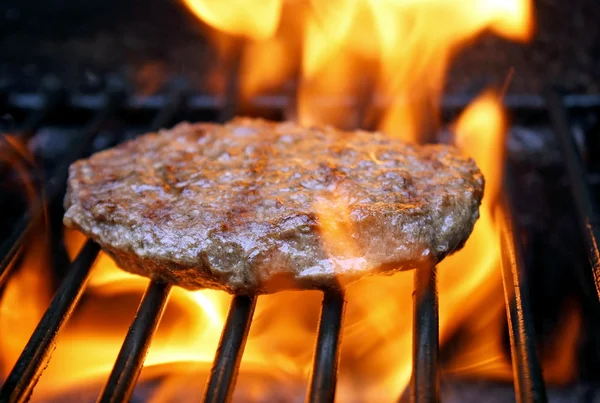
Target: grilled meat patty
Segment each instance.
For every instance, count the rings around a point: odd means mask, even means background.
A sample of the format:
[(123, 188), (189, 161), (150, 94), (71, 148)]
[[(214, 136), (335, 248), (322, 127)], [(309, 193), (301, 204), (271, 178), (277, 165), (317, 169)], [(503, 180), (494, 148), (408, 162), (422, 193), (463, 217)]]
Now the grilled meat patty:
[(149, 134), (76, 162), (70, 167), (64, 224), (79, 230), (102, 246), (124, 270), (191, 289), (212, 288), (239, 294), (269, 293), (284, 289), (310, 289), (334, 286), (372, 274), (395, 272), (434, 264), (463, 246), (477, 220), (484, 187), (484, 178), (472, 159), (462, 156), (456, 148), (444, 145), (413, 146), (400, 142), (381, 133), (360, 131), (346, 132), (329, 127), (303, 127), (292, 122), (277, 123), (256, 119), (238, 118), (226, 124), (180, 124), (172, 129)]

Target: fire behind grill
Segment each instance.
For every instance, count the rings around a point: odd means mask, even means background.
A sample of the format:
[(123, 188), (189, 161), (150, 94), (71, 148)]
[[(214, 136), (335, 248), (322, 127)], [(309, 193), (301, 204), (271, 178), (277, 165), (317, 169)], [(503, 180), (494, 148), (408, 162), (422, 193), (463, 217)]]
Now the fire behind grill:
[[(119, 115), (126, 106), (137, 106), (150, 111), (154, 116), (149, 129), (155, 130), (173, 123), (182, 111), (197, 111), (206, 120), (226, 121), (236, 112), (236, 89), (234, 83), (223, 97), (191, 95), (180, 85), (174, 85), (169, 94), (143, 98), (127, 96), (123, 86), (117, 81), (109, 84), (104, 92), (89, 95), (65, 94), (56, 82), (49, 81), (42, 92), (30, 94), (7, 91), (0, 93), (0, 100), (22, 112), (29, 111), (18, 133), (23, 139), (28, 139), (50, 118), (62, 110), (68, 116), (82, 109), (92, 113), (92, 118), (82, 127), (78, 140), (45, 184), (44, 191), (49, 202), (58, 200), (63, 194), (68, 168), (71, 162), (87, 155), (106, 121)], [(533, 322), (526, 283), (523, 256), (513, 217), (511, 172), (506, 175), (505, 194), (496, 212), (501, 230), (502, 272), (508, 321), (516, 398), (518, 402), (545, 402), (547, 398), (534, 343)], [(0, 391), (0, 402), (26, 401), (47, 364), (60, 332), (69, 319), (85, 290), (91, 268), (100, 250), (98, 245), (88, 240), (68, 270), (48, 308)], [(600, 296), (600, 254), (597, 243), (600, 227), (597, 212), (585, 179), (585, 172), (568, 124), (568, 107), (597, 107), (600, 103), (593, 97), (561, 96), (555, 89), (549, 89), (543, 97), (510, 97), (505, 100), (511, 109), (547, 110), (562, 149), (572, 192), (596, 287)], [(438, 306), (435, 267), (416, 272), (414, 285), (413, 364), (410, 397), (413, 402), (435, 402), (440, 400), (438, 365)], [(171, 289), (170, 285), (151, 282), (143, 297), (112, 371), (97, 401), (116, 402), (126, 401), (131, 397), (154, 333), (159, 323)], [(207, 402), (228, 401), (231, 397), (257, 300), (257, 296), (235, 296), (232, 301), (203, 398)], [(343, 289), (324, 291), (316, 348), (307, 396), (309, 402), (330, 402), (334, 401), (340, 340), (345, 304)], [(42, 201), (31, 206), (15, 225), (10, 236), (0, 247), (0, 290), (9, 277), (12, 262), (35, 222), (41, 218), (43, 209)], [(268, 110), (280, 118), (294, 106), (288, 96), (255, 98), (253, 106)], [(460, 109), (469, 99), (446, 98), (445, 110)]]

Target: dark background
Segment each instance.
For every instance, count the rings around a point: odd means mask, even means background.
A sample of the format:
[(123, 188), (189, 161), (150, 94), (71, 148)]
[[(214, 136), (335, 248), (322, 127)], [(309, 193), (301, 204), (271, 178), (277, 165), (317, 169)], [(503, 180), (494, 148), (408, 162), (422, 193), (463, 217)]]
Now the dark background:
[[(0, 5), (0, 79), (31, 79), (50, 73), (66, 78), (69, 83), (98, 80), (107, 72), (121, 73), (141, 88), (149, 85), (146, 81), (166, 78), (174, 74), (186, 76), (201, 89), (207, 70), (214, 61), (215, 55), (208, 45), (201, 26), (178, 0), (3, 0)], [(580, 93), (600, 93), (600, 3), (596, 0), (536, 0), (535, 4), (537, 33), (533, 41), (528, 44), (511, 43), (489, 35), (483, 35), (456, 60), (451, 69), (448, 87), (449, 93), (469, 93), (491, 83), (497, 85), (503, 82), (511, 68), (515, 68), (510, 93), (538, 93), (546, 81), (558, 81), (570, 91)]]

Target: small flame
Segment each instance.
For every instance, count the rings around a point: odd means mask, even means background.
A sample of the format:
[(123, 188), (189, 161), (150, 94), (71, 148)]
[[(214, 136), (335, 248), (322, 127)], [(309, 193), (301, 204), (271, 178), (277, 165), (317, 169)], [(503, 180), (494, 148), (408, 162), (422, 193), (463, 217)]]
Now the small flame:
[(32, 233), (22, 251), (24, 258), (18, 267), (10, 268), (16, 272), (13, 272), (0, 298), (0, 329), (10, 329), (10, 331), (4, 331), (0, 341), (0, 375), (8, 374), (42, 316), (50, 301), (52, 294), (52, 285), (48, 280), (47, 270), (49, 261), (48, 234), (46, 225), (42, 223), (32, 228)]

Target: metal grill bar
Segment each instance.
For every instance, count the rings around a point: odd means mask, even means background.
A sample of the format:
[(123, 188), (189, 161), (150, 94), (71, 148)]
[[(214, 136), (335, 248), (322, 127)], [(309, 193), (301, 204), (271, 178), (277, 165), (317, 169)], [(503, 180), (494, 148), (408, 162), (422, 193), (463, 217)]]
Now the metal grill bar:
[(17, 254), (33, 225), (36, 222), (42, 217), (46, 203), (50, 204), (60, 195), (62, 195), (69, 167), (72, 162), (82, 157), (89, 149), (91, 144), (104, 123), (115, 111), (122, 98), (122, 93), (116, 90), (107, 94), (108, 99), (104, 108), (97, 112), (90, 122), (83, 130), (78, 139), (78, 141), (72, 148), (70, 153), (64, 159), (65, 162), (59, 166), (45, 188), (46, 199), (40, 198), (36, 198), (28, 211), (19, 220), (16, 224), (13, 231), (6, 241), (0, 247), (0, 288), (8, 278), (10, 264)]
[(64, 99), (65, 94), (59, 81), (55, 79), (46, 79), (42, 86), (42, 92), (44, 99), (43, 107), (32, 111), (23, 123), (22, 127), (16, 133), (22, 140), (26, 140), (32, 137), (33, 135), (56, 109)]
[(418, 403), (430, 403), (439, 402), (440, 385), (438, 371), (439, 341), (439, 323), (436, 267), (423, 267), (416, 270), (414, 276), (413, 309), (413, 371), (411, 381), (411, 402)]
[(0, 390), (0, 402), (23, 402), (28, 400), (43, 370), (47, 364), (60, 332), (66, 324), (85, 289), (89, 277), (90, 269), (100, 250), (99, 246), (91, 241), (87, 241), (85, 245), (70, 268), (67, 275), (56, 292), (49, 306), (9, 375)]
[[(0, 246), (0, 289), (8, 277), (10, 264), (18, 252), (30, 224), (39, 218), (43, 205), (43, 201), (35, 198), (30, 209), (34, 214), (26, 214), (16, 223), (14, 231), (11, 234)], [(58, 88), (48, 88), (44, 97), (44, 102), (42, 107), (31, 112), (17, 133), (22, 140), (27, 140), (36, 131), (51, 112), (55, 109), (59, 102), (61, 93)], [(0, 171), (4, 171), (4, 166)]]
[[(543, 98), (537, 95), (519, 94), (507, 94), (503, 99), (505, 107), (514, 110), (527, 110), (540, 111), (545, 109), (546, 105)], [(296, 99), (284, 93), (275, 93), (270, 95), (261, 95), (248, 99), (245, 104), (252, 107), (279, 109), (287, 109)], [(43, 94), (28, 92), (12, 92), (7, 95), (6, 103), (14, 107), (25, 109), (42, 109), (45, 102)], [(127, 98), (124, 106), (128, 108), (137, 108), (141, 107), (159, 109), (164, 107), (169, 101), (168, 97), (161, 94), (147, 96), (135, 95)], [(226, 103), (225, 96), (217, 96), (202, 94), (191, 94), (184, 106), (192, 109), (221, 108)], [(564, 96), (564, 105), (570, 109), (600, 108), (600, 95), (594, 95), (581, 94)], [(96, 94), (73, 94), (67, 98), (68, 105), (75, 108), (92, 109), (100, 109), (102, 105), (102, 95)], [(474, 96), (469, 94), (444, 96), (441, 100), (441, 109), (462, 109), (474, 100)], [(321, 96), (323, 105), (346, 105), (350, 106), (359, 104), (359, 100), (348, 97), (333, 97)], [(386, 106), (385, 102), (381, 100), (376, 106)]]
[[(0, 391), (0, 401), (18, 402), (26, 400), (31, 393), (45, 366), (50, 358), (51, 352), (60, 332), (70, 317), (86, 287), (91, 267), (99, 251), (99, 246), (88, 240), (68, 272), (46, 312)], [(157, 130), (167, 124), (173, 119), (181, 104), (183, 97), (182, 93), (177, 87), (172, 94), (172, 102), (159, 111), (151, 125), (151, 130)], [(118, 98), (114, 94), (109, 100), (108, 105), (92, 121), (84, 132), (89, 134), (92, 141), (102, 122), (109, 117), (111, 112), (116, 109)], [(29, 215), (24, 215), (18, 228), (26, 227), (29, 223)], [(80, 153), (72, 153), (75, 157), (71, 159), (67, 159), (68, 163), (79, 157)], [(7, 278), (9, 272), (5, 271), (3, 280)], [(24, 238), (23, 233), (14, 233)], [(11, 256), (7, 256), (9, 263)], [(15, 247), (18, 250), (20, 243)]]
[(257, 296), (235, 296), (232, 300), (223, 332), (218, 347), (202, 401), (213, 403), (230, 402), (235, 384), (239, 367), (245, 346), (257, 300)]
[(128, 332), (109, 378), (97, 401), (104, 403), (116, 403), (129, 401), (133, 392), (137, 380), (140, 374), (153, 336), (158, 326), (166, 305), (171, 288), (168, 284), (152, 281), (148, 287), (139, 306), (136, 316)]
[(323, 300), (317, 340), (315, 351), (310, 383), (306, 398), (306, 402), (317, 403), (329, 403), (333, 402), (335, 397), (341, 337), (341, 331), (346, 304), (344, 292), (341, 290), (326, 290), (324, 294)]
[[(521, 246), (516, 236), (511, 201), (507, 195), (496, 210), (496, 217), (500, 225), (501, 267), (504, 290), (510, 340), (514, 382), (516, 399), (517, 403), (538, 403), (547, 402), (546, 390), (539, 361), (537, 357), (533, 327), (533, 320), (529, 300)], [(508, 170), (505, 188), (510, 196), (512, 187), (510, 180), (510, 174)]]
[(171, 124), (175, 116), (179, 111), (184, 103), (185, 97), (184, 88), (176, 84), (172, 89), (169, 95), (167, 104), (161, 109), (159, 111), (153, 120), (150, 127), (150, 131), (156, 131)]
[[(49, 79), (43, 83), (41, 92), (43, 99), (43, 103), (41, 108), (31, 110), (22, 125), (17, 129), (13, 131), (9, 131), (10, 134), (19, 138), (19, 140), (24, 142), (30, 139), (46, 120), (56, 109), (64, 99), (64, 93), (60, 84), (57, 80)], [(0, 175), (4, 175), (10, 167), (7, 163), (0, 165)], [(18, 155), (13, 147), (6, 147), (6, 152), (18, 158)], [(0, 143), (5, 139), (0, 136)]]
[(552, 124), (560, 144), (565, 162), (568, 177), (579, 220), (580, 227), (587, 251), (588, 258), (590, 263), (597, 293), (600, 299), (600, 222), (599, 215), (586, 179), (586, 172), (576, 146), (573, 135), (569, 127), (567, 113), (563, 101), (556, 90), (549, 89), (544, 93)]

